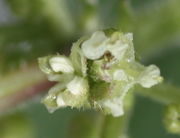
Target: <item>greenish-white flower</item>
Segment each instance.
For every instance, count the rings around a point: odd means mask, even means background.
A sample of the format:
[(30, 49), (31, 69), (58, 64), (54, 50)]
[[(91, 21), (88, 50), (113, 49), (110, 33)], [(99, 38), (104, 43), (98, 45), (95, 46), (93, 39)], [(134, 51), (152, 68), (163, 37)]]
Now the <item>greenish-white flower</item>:
[(153, 65), (146, 67), (142, 65), (135, 60), (135, 54), (133, 44), (133, 37), (132, 33), (124, 33), (115, 31), (110, 33), (102, 31), (97, 31), (89, 37), (84, 37), (79, 40), (73, 44), (71, 51), (70, 58), (64, 56), (58, 55), (45, 57), (39, 59), (40, 69), (47, 74), (50, 81), (56, 81), (59, 83), (51, 88), (49, 92), (43, 101), (46, 105), (49, 110), (53, 111), (63, 107), (69, 106), (73, 108), (87, 108), (91, 107), (97, 110), (101, 110), (107, 114), (111, 114), (116, 117), (124, 114), (124, 109), (125, 103), (129, 103), (124, 101), (128, 92), (136, 85), (138, 84), (145, 88), (149, 88), (161, 82), (162, 80), (159, 68)]

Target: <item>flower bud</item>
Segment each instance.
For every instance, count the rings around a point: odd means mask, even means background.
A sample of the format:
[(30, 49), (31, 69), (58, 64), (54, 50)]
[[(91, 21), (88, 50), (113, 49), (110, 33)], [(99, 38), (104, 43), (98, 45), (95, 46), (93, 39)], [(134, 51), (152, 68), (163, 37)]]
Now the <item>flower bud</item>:
[(164, 123), (166, 128), (170, 133), (179, 134), (180, 134), (180, 105), (172, 104), (170, 105), (169, 105), (166, 107), (164, 119)]

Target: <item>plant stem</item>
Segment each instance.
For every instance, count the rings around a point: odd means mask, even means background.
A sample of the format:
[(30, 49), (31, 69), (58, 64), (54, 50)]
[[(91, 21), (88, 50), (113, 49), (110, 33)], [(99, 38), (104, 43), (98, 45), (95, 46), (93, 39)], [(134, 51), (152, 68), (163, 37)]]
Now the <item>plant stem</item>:
[(28, 87), (13, 94), (2, 99), (1, 98), (0, 105), (0, 114), (10, 110), (12, 108), (24, 102), (29, 99), (34, 97), (43, 92), (47, 90), (55, 84), (51, 82), (46, 81), (48, 80), (44, 80), (40, 82), (37, 82), (39, 83), (32, 85), (34, 86), (28, 86)]
[(101, 138), (124, 138), (126, 135), (127, 124), (127, 120), (128, 116), (124, 115), (124, 116), (116, 118), (115, 118), (111, 116), (106, 116), (104, 121), (104, 125), (103, 132)]
[(166, 104), (175, 103), (180, 104), (180, 88), (174, 86), (170, 84), (164, 83), (161, 84), (156, 86), (151, 88), (152, 89), (148, 89), (137, 87), (136, 90), (137, 93), (143, 96), (149, 97), (164, 104)]
[(101, 138), (101, 136), (103, 129), (105, 117), (103, 114), (99, 114), (96, 118), (96, 124), (93, 126), (95, 126), (92, 132), (91, 138)]
[(134, 102), (134, 97), (133, 93), (128, 93), (128, 96), (127, 94), (124, 100), (125, 101), (124, 106), (125, 113), (124, 115), (119, 117), (114, 117), (109, 115), (107, 116), (103, 116), (102, 114), (103, 121), (101, 121), (101, 135), (98, 134), (99, 137), (96, 138), (126, 138), (128, 137), (127, 132), (127, 131), (129, 120), (131, 113), (131, 109), (133, 108)]
[(48, 82), (45, 77), (44, 74), (41, 73), (40, 70), (34, 67), (28, 67), (20, 70), (7, 74), (9, 75), (1, 76), (2, 78), (0, 81), (0, 92), (1, 90), (0, 99), (0, 113), (2, 113), (5, 111), (7, 111), (18, 104), (19, 104), (28, 99), (46, 90), (54, 85), (54, 82)]

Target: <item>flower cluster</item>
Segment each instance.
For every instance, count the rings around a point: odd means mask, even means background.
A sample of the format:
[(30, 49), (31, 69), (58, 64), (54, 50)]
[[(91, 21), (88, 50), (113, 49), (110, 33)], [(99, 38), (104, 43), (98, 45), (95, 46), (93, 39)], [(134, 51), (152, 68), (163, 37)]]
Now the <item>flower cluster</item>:
[(162, 77), (160, 75), (160, 70), (155, 65), (151, 65), (146, 67), (135, 61), (135, 54), (133, 44), (133, 38), (132, 33), (128, 33), (105, 31), (98, 31), (94, 33), (93, 32), (92, 36), (82, 38), (73, 44), (70, 56), (66, 57), (61, 55), (56, 55), (39, 58), (39, 64), (42, 71), (47, 74), (50, 81), (56, 81), (58, 82), (54, 87), (50, 89), (48, 94), (43, 100), (43, 102), (51, 112), (61, 107), (65, 107), (67, 106), (79, 108), (93, 108), (98, 110), (102, 110), (105, 114), (111, 114), (116, 117), (123, 115), (124, 111), (124, 99), (127, 94), (136, 84), (140, 84), (142, 87), (149, 88), (152, 86), (157, 84), (162, 81)]

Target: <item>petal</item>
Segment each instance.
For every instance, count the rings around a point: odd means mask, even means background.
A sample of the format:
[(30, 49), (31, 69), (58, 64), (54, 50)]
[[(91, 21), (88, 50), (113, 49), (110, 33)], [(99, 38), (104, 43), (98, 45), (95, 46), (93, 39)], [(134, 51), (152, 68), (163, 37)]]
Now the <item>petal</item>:
[(128, 48), (128, 44), (123, 44), (120, 40), (118, 41), (113, 45), (109, 45), (108, 47), (108, 51), (110, 51), (110, 52), (116, 59), (121, 60), (124, 56)]
[(82, 49), (83, 53), (84, 54), (86, 58), (93, 60), (98, 59), (104, 55), (104, 54), (107, 50), (107, 46), (104, 43), (106, 39), (107, 41), (107, 37), (106, 37), (104, 32), (100, 31), (95, 32), (93, 35), (92, 35), (90, 39), (86, 40), (82, 45)]
[(157, 84), (161, 82), (163, 80), (161, 76), (160, 78), (160, 71), (158, 67), (154, 65), (151, 65), (147, 67), (141, 74), (138, 82), (144, 87), (147, 88), (153, 87), (152, 86)]
[(67, 106), (62, 96), (60, 95), (59, 94), (56, 101), (59, 108), (60, 107), (66, 107)]
[(74, 71), (74, 69), (70, 60), (67, 58), (63, 56), (53, 56), (55, 57), (52, 57), (49, 59), (49, 63), (53, 71), (56, 72), (69, 73), (73, 73)]
[(102, 107), (106, 109), (104, 110), (110, 113), (115, 117), (122, 116), (124, 113), (123, 107), (123, 103), (121, 99), (119, 98), (112, 98), (114, 99), (106, 100), (103, 104), (102, 102)]
[(87, 82), (86, 80), (80, 77), (77, 77), (76, 75), (72, 81), (67, 84), (67, 89), (74, 95), (82, 95), (82, 94), (87, 92), (88, 87)]
[(50, 89), (47, 95), (43, 98), (42, 103), (44, 103), (46, 106), (48, 110), (48, 111), (52, 113), (53, 112), (59, 108), (59, 105), (57, 103), (57, 95), (58, 95), (63, 92), (66, 87), (65, 88), (65, 83), (59, 83), (57, 84)]
[[(113, 40), (113, 44), (112, 42), (108, 45), (108, 51), (110, 51), (110, 52), (116, 59), (120, 61), (120, 60), (125, 59), (134, 60), (134, 53), (133, 42), (132, 44), (133, 37), (132, 33), (122, 34), (124, 33), (118, 32), (114, 32), (111, 37), (112, 38), (109, 40), (113, 39)], [(117, 39), (114, 39), (115, 37)]]
[(128, 77), (124, 71), (125, 70), (120, 69), (118, 70), (116, 70), (113, 74), (113, 80), (126, 81), (128, 81)]

